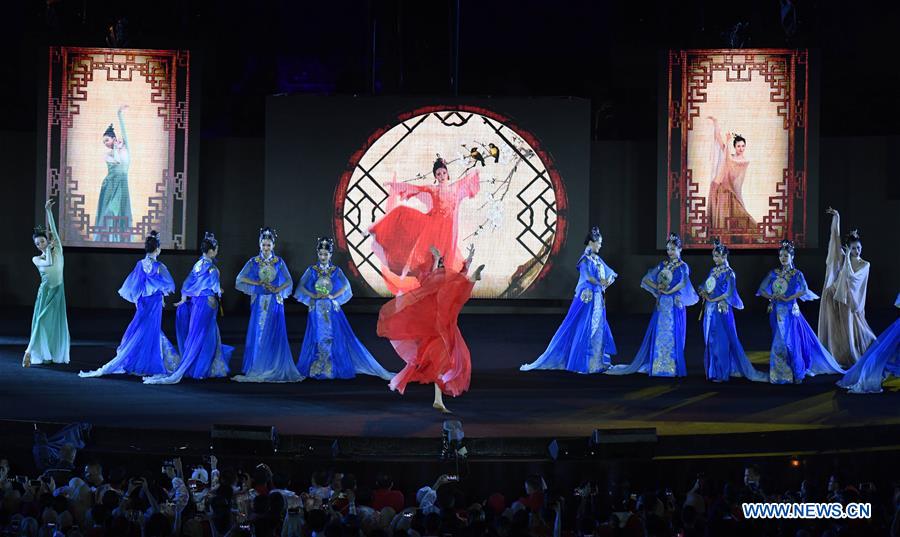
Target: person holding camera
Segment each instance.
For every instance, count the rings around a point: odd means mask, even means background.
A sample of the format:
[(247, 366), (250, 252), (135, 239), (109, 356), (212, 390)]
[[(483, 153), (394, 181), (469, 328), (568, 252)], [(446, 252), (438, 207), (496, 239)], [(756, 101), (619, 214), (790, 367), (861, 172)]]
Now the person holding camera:
[(162, 467), (163, 479), (163, 483), (168, 482), (169, 487), (164, 487), (167, 494), (167, 503), (159, 509), (174, 519), (174, 526), (176, 529), (176, 533), (180, 530), (183, 512), (191, 500), (190, 491), (185, 483), (182, 462), (180, 458), (176, 458), (170, 461), (165, 461)]

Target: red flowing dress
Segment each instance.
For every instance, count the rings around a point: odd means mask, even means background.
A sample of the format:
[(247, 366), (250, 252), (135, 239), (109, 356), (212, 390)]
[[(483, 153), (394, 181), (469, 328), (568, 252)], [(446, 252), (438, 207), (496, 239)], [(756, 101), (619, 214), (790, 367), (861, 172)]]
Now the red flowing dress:
[[(473, 171), (461, 179), (453, 183), (446, 182), (438, 185), (417, 185), (393, 182), (389, 183), (388, 209), (385, 215), (368, 229), (373, 238), (373, 251), (382, 263), (382, 276), (390, 291), (395, 295), (407, 292), (418, 287), (420, 276), (431, 270), (433, 259), (430, 248), (435, 246), (444, 258), (445, 266), (456, 271), (461, 271), (464, 259), (458, 248), (458, 209), (462, 200), (473, 197), (478, 194), (480, 187), (478, 171)], [(427, 207), (427, 213), (399, 202), (415, 197)]]
[(456, 397), (469, 389), (471, 374), (471, 356), (457, 325), (458, 314), (471, 295), (474, 284), (464, 273), (444, 268), (424, 275), (419, 287), (395, 298), (384, 305), (380, 312), (377, 327), (377, 335), (390, 339), (399, 356), (408, 364), (390, 382), (391, 389), (403, 393), (408, 383), (436, 384), (442, 392)]

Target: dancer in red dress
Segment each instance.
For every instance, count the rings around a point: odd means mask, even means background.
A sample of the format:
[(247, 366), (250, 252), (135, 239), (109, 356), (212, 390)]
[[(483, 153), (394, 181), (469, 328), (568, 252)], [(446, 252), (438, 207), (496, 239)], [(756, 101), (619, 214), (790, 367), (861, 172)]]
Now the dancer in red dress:
[(462, 271), (456, 271), (444, 265), (439, 251), (432, 246), (432, 264), (428, 272), (421, 274), (420, 286), (386, 303), (380, 311), (377, 328), (378, 335), (389, 339), (399, 355), (408, 365), (389, 382), (391, 389), (403, 393), (408, 383), (434, 384), (435, 393), (433, 407), (445, 413), (450, 412), (444, 404), (442, 394), (457, 396), (469, 389), (471, 370), (470, 354), (457, 325), (458, 314), (471, 295), (475, 282), (479, 280), (484, 265), (479, 266), (470, 276), (467, 272), (474, 255), (474, 246), (469, 246), (469, 257), (462, 264)]
[[(458, 233), (458, 210), (461, 202), (478, 194), (480, 187), (480, 180), (477, 171), (471, 171), (461, 179), (451, 183), (446, 161), (438, 157), (432, 168), (437, 185), (415, 185), (393, 181), (387, 184), (390, 194), (387, 213), (368, 230), (373, 237), (373, 251), (382, 263), (382, 275), (390, 291), (396, 295), (409, 291), (419, 286), (421, 275), (431, 270), (432, 257), (428, 249), (433, 246), (443, 253), (446, 267), (458, 272), (462, 269), (463, 259), (457, 247)], [(428, 208), (426, 212), (399, 203), (415, 197)]]

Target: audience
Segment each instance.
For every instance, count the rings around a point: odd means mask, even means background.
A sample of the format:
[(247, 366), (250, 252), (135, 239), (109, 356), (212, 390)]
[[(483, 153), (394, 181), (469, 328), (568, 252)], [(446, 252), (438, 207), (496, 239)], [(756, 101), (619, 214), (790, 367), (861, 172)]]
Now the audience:
[[(525, 478), (524, 495), (510, 505), (502, 493), (490, 490), (474, 491), (456, 476), (440, 476), (434, 484), (417, 488), (411, 504), (389, 474), (378, 474), (371, 486), (348, 473), (315, 471), (306, 483), (294, 481), (284, 469), (274, 472), (264, 463), (247, 472), (239, 468), (221, 468), (215, 456), (192, 468), (186, 483), (181, 459), (172, 459), (153, 470), (130, 475), (123, 469), (91, 458), (80, 477), (73, 475), (77, 454), (63, 446), (53, 471), (69, 468), (70, 479), (60, 482), (48, 472), (33, 480), (16, 471), (9, 461), (0, 459), (0, 535), (55, 537), (165, 537), (186, 535), (200, 537), (560, 537), (694, 537), (739, 536), (830, 537), (882, 535), (900, 537), (900, 486), (866, 482), (856, 485), (850, 474), (807, 475), (797, 489), (776, 493), (780, 476), (752, 464), (743, 468), (743, 483), (715, 480), (702, 474), (677, 491), (660, 485), (635, 490), (622, 474), (603, 485), (591, 479), (568, 494), (561, 494), (536, 473)], [(745, 520), (740, 504), (750, 502), (871, 502), (874, 516), (867, 520)]]

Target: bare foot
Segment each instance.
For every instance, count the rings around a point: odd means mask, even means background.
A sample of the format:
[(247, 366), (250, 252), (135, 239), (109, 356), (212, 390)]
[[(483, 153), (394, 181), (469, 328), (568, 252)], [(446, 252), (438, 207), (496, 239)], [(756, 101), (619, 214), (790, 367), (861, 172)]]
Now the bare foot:
[(22, 363), (22, 367), (27, 368), (31, 367), (31, 358), (30, 353), (26, 352), (23, 357)]
[(479, 281), (481, 278), (481, 273), (485, 267), (484, 263), (483, 265), (478, 266), (472, 275), (472, 281)]
[(440, 411), (444, 414), (450, 414), (454, 413), (441, 403), (436, 402), (433, 404), (433, 408)]

